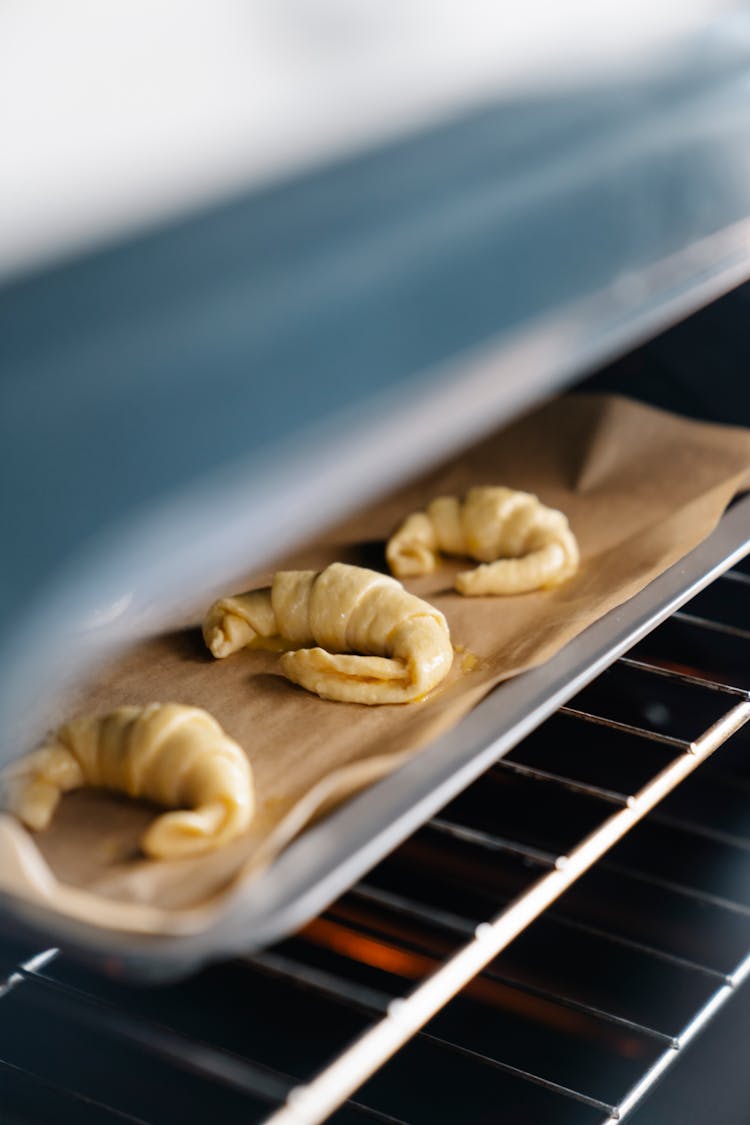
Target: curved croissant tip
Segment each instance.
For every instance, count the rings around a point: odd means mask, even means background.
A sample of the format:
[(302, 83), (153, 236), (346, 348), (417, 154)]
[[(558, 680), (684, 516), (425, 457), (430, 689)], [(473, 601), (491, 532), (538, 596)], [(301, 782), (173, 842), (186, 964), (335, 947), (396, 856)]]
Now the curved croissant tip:
[(393, 551), (387, 554), (387, 560), (392, 573), (399, 579), (420, 576), (431, 573), (435, 570), (436, 565), (434, 553), (415, 547), (402, 547), (397, 551)]
[(472, 571), (466, 571), (456, 574), (454, 581), (454, 589), (463, 596), (471, 596), (473, 592), (471, 588), (472, 584), (472, 575), (476, 572)]
[(167, 860), (197, 856), (214, 850), (215, 845), (211, 837), (197, 830), (190, 831), (187, 827), (179, 827), (173, 824), (168, 826), (161, 823), (162, 819), (160, 816), (146, 831), (141, 838), (141, 848), (145, 855), (152, 859)]
[(253, 815), (253, 801), (249, 795), (247, 802), (237, 806), (230, 806), (221, 802), (193, 810), (174, 810), (159, 815), (144, 833), (141, 839), (141, 848), (150, 858), (167, 860), (199, 856), (213, 851), (234, 839), (247, 829)]
[(62, 794), (57, 785), (38, 779), (30, 779), (25, 781), (15, 780), (10, 783), (6, 804), (8, 810), (14, 813), (26, 827), (35, 832), (41, 831), (49, 826)]
[(215, 658), (220, 659), (230, 655), (233, 650), (226, 633), (219, 625), (203, 627), (203, 636), (205, 643)]

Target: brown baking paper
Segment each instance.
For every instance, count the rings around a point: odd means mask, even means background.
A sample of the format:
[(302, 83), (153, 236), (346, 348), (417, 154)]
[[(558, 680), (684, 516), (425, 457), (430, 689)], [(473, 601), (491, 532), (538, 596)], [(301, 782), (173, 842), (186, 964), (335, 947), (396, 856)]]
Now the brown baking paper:
[[(207, 606), (190, 607), (182, 630), (143, 642), (70, 698), (60, 719), (87, 712), (103, 713), (121, 704), (173, 700), (207, 708), (246, 750), (253, 766), (259, 808), (249, 833), (220, 851), (199, 859), (159, 862), (144, 859), (138, 850), (138, 838), (155, 811), (125, 798), (84, 790), (65, 796), (50, 828), (32, 837), (9, 815), (0, 816), (0, 888), (99, 926), (150, 933), (190, 932), (208, 926), (230, 893), (252, 894), (251, 881), (308, 822), (389, 771), (454, 724), (499, 682), (546, 660), (592, 622), (633, 595), (698, 544), (713, 529), (731, 498), (749, 483), (750, 431), (691, 422), (615, 396), (575, 395), (555, 400), (320, 538), (272, 568), (321, 568), (336, 559), (385, 570), (384, 541), (404, 516), (440, 494), (463, 494), (471, 485), (500, 484), (537, 493), (545, 504), (564, 510), (579, 541), (582, 562), (578, 574), (558, 589), (510, 597), (463, 598), (451, 589), (452, 578), (466, 561), (445, 561), (434, 574), (404, 584), (445, 612), (457, 654), (450, 677), (424, 702), (376, 707), (323, 701), (286, 681), (279, 673), (276, 654), (245, 651), (220, 662), (210, 658), (196, 626)], [(245, 575), (231, 592), (268, 584), (272, 571)]]

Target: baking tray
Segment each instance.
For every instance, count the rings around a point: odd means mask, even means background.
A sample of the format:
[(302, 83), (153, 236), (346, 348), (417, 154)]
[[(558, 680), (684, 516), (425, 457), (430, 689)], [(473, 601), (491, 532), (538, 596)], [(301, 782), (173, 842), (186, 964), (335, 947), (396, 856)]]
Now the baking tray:
[(707, 585), (750, 552), (750, 495), (734, 502), (713, 533), (701, 545), (622, 606), (597, 621), (546, 664), (499, 686), (452, 730), (429, 745), (402, 768), (353, 799), (295, 840), (267, 871), (233, 898), (207, 931), (189, 936), (157, 938), (97, 930), (6, 899), (5, 903), (19, 931), (35, 943), (64, 943), (68, 954), (77, 956), (107, 973), (155, 981), (185, 974), (214, 959), (248, 952), (277, 941), (316, 915), (503, 755), (633, 645)]

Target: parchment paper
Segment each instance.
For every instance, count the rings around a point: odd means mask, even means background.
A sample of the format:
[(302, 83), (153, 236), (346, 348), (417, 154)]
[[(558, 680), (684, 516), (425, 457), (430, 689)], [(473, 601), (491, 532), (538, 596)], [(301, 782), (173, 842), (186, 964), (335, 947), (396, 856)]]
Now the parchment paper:
[(616, 396), (572, 395), (551, 402), (303, 548), (265, 573), (245, 575), (229, 593), (267, 584), (275, 568), (321, 568), (336, 559), (385, 570), (384, 541), (403, 517), (439, 494), (462, 494), (472, 484), (502, 484), (537, 493), (545, 504), (564, 510), (580, 543), (582, 562), (577, 576), (556, 590), (510, 597), (463, 598), (451, 590), (452, 576), (467, 563), (447, 560), (433, 575), (404, 584), (445, 612), (457, 654), (449, 679), (423, 703), (377, 707), (323, 701), (286, 681), (278, 672), (276, 654), (246, 651), (219, 662), (209, 657), (196, 626), (207, 605), (186, 607), (184, 629), (142, 643), (78, 690), (58, 719), (86, 712), (102, 713), (121, 704), (173, 700), (206, 707), (251, 756), (259, 807), (249, 833), (223, 849), (202, 859), (156, 862), (141, 857), (137, 840), (155, 810), (129, 800), (90, 790), (65, 796), (50, 828), (32, 837), (10, 816), (0, 815), (0, 888), (101, 927), (152, 933), (192, 932), (208, 925), (228, 894), (252, 894), (252, 878), (308, 823), (397, 765), (453, 725), (499, 682), (548, 659), (589, 624), (633, 595), (708, 536), (732, 497), (750, 483), (750, 431), (688, 421)]

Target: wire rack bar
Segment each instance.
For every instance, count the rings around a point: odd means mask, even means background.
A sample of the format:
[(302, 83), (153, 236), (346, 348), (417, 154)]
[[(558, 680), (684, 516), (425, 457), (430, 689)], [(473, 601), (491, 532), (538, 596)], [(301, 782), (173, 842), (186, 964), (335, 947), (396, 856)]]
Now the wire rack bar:
[(49, 1006), (56, 1009), (55, 997), (64, 1002), (68, 1011), (70, 1003), (75, 1003), (78, 1017), (92, 1026), (150, 1051), (167, 1062), (202, 1077), (272, 1103), (281, 1102), (296, 1080), (294, 1076), (277, 1072), (195, 1038), (184, 1035), (160, 1024), (133, 1018), (120, 1008), (98, 997), (43, 975), (25, 963), (15, 975), (36, 985), (49, 999)]
[[(474, 829), (451, 821), (433, 819), (427, 825), (444, 833), (488, 850), (518, 855), (539, 865), (549, 867), (564, 866), (568, 857), (560, 856), (498, 837), (491, 833)], [(743, 903), (646, 872), (628, 865), (603, 861), (600, 869), (613, 872), (638, 882), (668, 890), (676, 894), (729, 911), (750, 917), (750, 906)], [(630, 797), (623, 803), (630, 807), (635, 798)]]
[(39, 970), (53, 961), (59, 955), (59, 949), (52, 947), (33, 956), (13, 970), (4, 981), (0, 983), (0, 999), (6, 996), (25, 980), (25, 972)]
[(705, 689), (746, 699), (750, 697), (750, 691), (709, 678), (652, 663), (644, 660), (630, 657), (620, 657), (617, 663), (638, 670), (644, 671), (654, 675), (675, 680), (688, 685)]
[[(310, 988), (324, 995), (360, 1010), (367, 1010), (368, 1004), (363, 997), (369, 991), (342, 979), (335, 974), (305, 965), (288, 957), (261, 955), (249, 957), (250, 963), (292, 982), (301, 987)], [(414, 1033), (414, 1038), (451, 1053), (459, 1055), (483, 1066), (487, 1066), (596, 1109), (611, 1112), (614, 1106), (592, 1096), (468, 1047), (455, 1041), (420, 1029)], [(387, 1012), (396, 1001), (390, 998), (381, 998), (380, 994), (373, 993), (373, 999), (369, 1006), (373, 1013)]]
[(543, 867), (554, 867), (558, 858), (554, 853), (527, 845), (452, 821), (445, 818), (431, 818), (426, 827), (440, 833), (489, 850), (515, 855)]
[[(668, 1044), (675, 1042), (675, 1037), (671, 1034), (619, 1015), (544, 987), (520, 980), (489, 966), (483, 970), (480, 975), (514, 990), (614, 1025), (622, 1029)], [(340, 915), (333, 908), (325, 915), (334, 919), (336, 923), (355, 933), (372, 938), (397, 948), (435, 959), (435, 953), (424, 943), (398, 937), (397, 942), (387, 930)]]
[[(361, 882), (349, 892), (352, 896), (387, 907), (395, 913), (466, 936), (473, 933), (477, 923), (464, 917), (414, 902), (405, 896)], [(634, 939), (624, 937), (616, 932), (585, 923), (554, 910), (547, 910), (547, 917), (562, 926), (608, 942), (622, 948), (629, 949), (677, 967), (692, 971), (716, 980), (725, 981), (729, 978), (725, 972)]]
[(458, 1044), (426, 1032), (419, 1032), (420, 1038), (439, 1047), (443, 1047), (458, 1055), (530, 1083), (594, 1109), (600, 1109), (610, 1113), (616, 1108), (601, 1100), (576, 1090)]
[(381, 991), (347, 980), (332, 972), (302, 963), (292, 957), (274, 952), (251, 954), (245, 959), (247, 963), (263, 972), (290, 982), (301, 988), (312, 990), (346, 1006), (371, 1015), (386, 1013), (393, 997)]
[(738, 966), (726, 983), (717, 989), (706, 1003), (683, 1029), (677, 1038), (675, 1045), (665, 1050), (637, 1083), (628, 1092), (619, 1104), (603, 1121), (600, 1125), (608, 1125), (612, 1122), (621, 1122), (638, 1106), (648, 1092), (680, 1056), (680, 1052), (703, 1030), (717, 1012), (734, 993), (739, 984), (745, 979), (750, 971), (750, 953)]
[[(619, 805), (626, 805), (634, 799), (631, 795), (582, 782), (554, 772), (543, 770), (504, 758), (492, 768), (492, 772), (507, 771), (552, 784), (557, 784), (567, 790)], [(729, 833), (685, 818), (672, 816), (656, 811), (651, 818), (651, 822), (746, 851), (750, 851), (750, 837)], [(537, 850), (518, 845), (513, 841), (508, 841), (504, 850), (511, 851), (516, 849), (527, 858), (533, 858), (532, 853)], [(469, 836), (463, 834), (476, 831), (453, 824), (452, 833), (468, 840)], [(433, 818), (429, 824), (447, 831), (448, 821), (444, 818)], [(714, 776), (734, 787), (737, 780), (718, 773)], [(539, 850), (540, 861), (544, 862), (550, 854)], [(505, 839), (501, 837), (493, 837), (495, 847), (501, 848), (498, 842)], [(476, 842), (481, 842), (480, 837), (492, 834), (476, 832)], [(750, 781), (746, 785), (750, 790)]]
[(691, 820), (666, 814), (656, 811), (651, 818), (651, 822), (658, 825), (740, 850), (750, 852), (750, 837), (743, 836), (710, 826), (701, 824)]
[[(74, 1105), (85, 1105), (101, 1111), (109, 1115), (113, 1121), (128, 1123), (126, 1125), (150, 1125), (147, 1121), (69, 1088), (53, 1082), (33, 1071), (4, 1059), (0, 1058), (0, 1070), (20, 1075), (36, 1085), (45, 1088), (57, 1097), (69, 1100)], [(61, 1113), (59, 1119), (62, 1123), (65, 1120)]]
[[(59, 954), (57, 949), (49, 949), (22, 963), (8, 976), (9, 990), (27, 981), (55, 996), (76, 1003), (76, 1010), (81, 1016), (81, 1004), (97, 1013), (87, 1021), (98, 1030), (103, 1029), (142, 1048), (146, 1047), (156, 1055), (203, 1078), (275, 1104), (280, 1103), (297, 1080), (294, 1076), (255, 1062), (191, 1036), (186, 1036), (163, 1025), (130, 1017), (117, 1006), (94, 995), (44, 975), (43, 970)], [(140, 1125), (142, 1120), (70, 1089), (55, 1085), (0, 1058), (0, 1065), (21, 1071), (58, 1092), (87, 1102), (129, 1122)], [(350, 1098), (346, 1104), (349, 1109), (386, 1125), (409, 1125), (404, 1121)], [(383, 1011), (389, 998), (384, 996)]]
[(603, 863), (602, 869), (616, 873), (630, 879), (661, 889), (666, 890), (680, 896), (733, 913), (750, 917), (750, 907), (734, 900), (664, 878), (624, 865), (609, 863)]
[(633, 799), (632, 795), (628, 795), (620, 792), (573, 779), (564, 775), (530, 766), (511, 760), (503, 759), (492, 768), (493, 773), (509, 772), (548, 784), (557, 785), (569, 791), (619, 806), (628, 805)]
[(744, 573), (738, 570), (730, 570), (720, 577), (742, 584), (750, 586), (750, 575)]
[(291, 1091), (285, 1104), (268, 1119), (268, 1125), (319, 1125), (421, 1028), (504, 948), (670, 792), (750, 718), (750, 703), (746, 699), (733, 707), (640, 790), (630, 806), (617, 810), (564, 858), (564, 862), (542, 876), (492, 921), (478, 924), (473, 938), (405, 998), (391, 1001), (385, 1017), (368, 1029), (310, 1082)]
[(565, 705), (559, 708), (559, 713), (574, 717), (583, 721), (660, 743), (680, 751), (689, 751), (691, 744), (689, 740), (679, 738), (646, 728), (591, 713)]
[(673, 614), (674, 618), (707, 630), (747, 640), (750, 640), (750, 630), (720, 622), (715, 621), (711, 619), (680, 610)]
[(411, 899), (404, 895), (362, 882), (353, 887), (349, 893), (353, 897), (386, 907), (396, 913), (464, 936), (471, 935), (476, 927), (477, 921)]
[(596, 938), (602, 939), (620, 947), (640, 953), (678, 968), (697, 973), (715, 980), (724, 981), (729, 980), (729, 974), (712, 966), (708, 966), (701, 963), (638, 940), (625, 937), (615, 932), (579, 921), (555, 910), (550, 910), (547, 916), (558, 924)]

